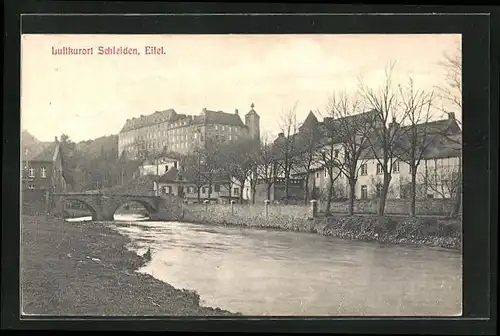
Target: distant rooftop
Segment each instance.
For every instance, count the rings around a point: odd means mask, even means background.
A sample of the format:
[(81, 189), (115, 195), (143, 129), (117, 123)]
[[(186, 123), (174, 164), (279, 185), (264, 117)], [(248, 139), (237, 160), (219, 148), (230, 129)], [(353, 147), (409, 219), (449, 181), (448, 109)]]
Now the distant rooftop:
[(149, 115), (143, 115), (138, 118), (127, 119), (125, 124), (120, 133), (153, 125), (164, 122), (173, 122), (185, 120), (192, 124), (216, 124), (245, 127), (238, 113), (229, 113), (221, 111), (215, 111), (204, 108), (199, 115), (192, 115), (178, 114), (174, 109), (170, 109), (162, 111), (158, 111)]

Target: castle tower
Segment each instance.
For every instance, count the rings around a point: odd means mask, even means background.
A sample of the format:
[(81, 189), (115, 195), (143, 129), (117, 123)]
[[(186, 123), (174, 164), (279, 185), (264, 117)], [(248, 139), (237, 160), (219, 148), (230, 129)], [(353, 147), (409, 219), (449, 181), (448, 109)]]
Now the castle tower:
[(259, 140), (260, 138), (260, 118), (259, 116), (254, 109), (255, 105), (252, 102), (250, 111), (245, 115), (245, 124), (248, 128), (250, 137), (255, 140)]

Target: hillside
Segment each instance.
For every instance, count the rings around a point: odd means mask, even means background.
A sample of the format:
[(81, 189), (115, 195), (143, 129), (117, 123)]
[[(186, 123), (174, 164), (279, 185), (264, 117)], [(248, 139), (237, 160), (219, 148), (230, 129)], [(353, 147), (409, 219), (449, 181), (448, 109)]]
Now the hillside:
[(40, 154), (51, 142), (43, 142), (39, 140), (27, 131), (23, 130), (21, 134), (21, 145), (22, 151), (21, 155), (24, 157), (27, 153), (28, 158), (32, 158)]
[(92, 140), (82, 141), (76, 144), (76, 148), (85, 158), (89, 160), (97, 158), (101, 155), (103, 151), (107, 153), (112, 156), (118, 157), (118, 135), (110, 135), (97, 138)]

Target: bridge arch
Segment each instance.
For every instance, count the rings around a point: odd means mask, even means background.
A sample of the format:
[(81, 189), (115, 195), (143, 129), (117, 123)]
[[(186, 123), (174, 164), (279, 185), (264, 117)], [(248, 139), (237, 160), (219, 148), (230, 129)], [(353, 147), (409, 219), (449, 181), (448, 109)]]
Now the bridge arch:
[(139, 198), (124, 198), (117, 201), (117, 202), (112, 209), (111, 213), (110, 211), (110, 215), (113, 219), (115, 214), (115, 213), (118, 209), (124, 205), (131, 203), (137, 203), (144, 207), (144, 208), (150, 216), (155, 213), (157, 212), (157, 206), (152, 200), (148, 200)]
[(61, 198), (61, 202), (66, 203), (66, 201), (74, 201), (79, 202), (79, 203), (84, 205), (91, 213), (92, 217), (92, 220), (95, 221), (99, 219), (99, 217), (98, 213), (92, 205), (84, 199), (77, 197), (66, 197), (62, 199)]

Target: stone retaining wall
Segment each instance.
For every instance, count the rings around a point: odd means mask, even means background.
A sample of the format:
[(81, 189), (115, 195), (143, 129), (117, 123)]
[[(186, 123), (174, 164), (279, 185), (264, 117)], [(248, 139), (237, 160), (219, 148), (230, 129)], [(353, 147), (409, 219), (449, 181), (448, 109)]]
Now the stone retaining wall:
[[(428, 199), (424, 200), (420, 200), (416, 201), (416, 215), (448, 215), (451, 211), (454, 205), (454, 200), (450, 199)], [(390, 199), (386, 201), (385, 214), (395, 214), (408, 215), (411, 201), (404, 199)], [(354, 212), (361, 214), (375, 214), (377, 211), (377, 200), (368, 200), (364, 201), (358, 200), (354, 202)], [(348, 202), (331, 202), (331, 213), (348, 213)], [(327, 202), (321, 202), (319, 205), (320, 210), (324, 211)]]

